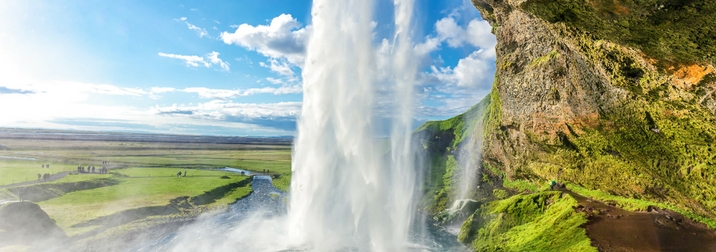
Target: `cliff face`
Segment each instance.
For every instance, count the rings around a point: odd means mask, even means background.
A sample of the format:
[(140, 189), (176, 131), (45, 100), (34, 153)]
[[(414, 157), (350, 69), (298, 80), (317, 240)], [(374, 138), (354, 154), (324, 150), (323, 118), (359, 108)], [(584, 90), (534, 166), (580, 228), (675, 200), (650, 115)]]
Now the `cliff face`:
[(716, 1), (667, 1), (647, 0), (637, 1), (601, 0), (578, 1), (566, 0), (473, 0), (483, 17), (491, 23), (498, 42), (496, 79), (482, 123), (485, 132), (471, 134), (472, 139), (484, 138), (482, 151), (483, 165), (503, 172), (509, 180), (545, 181), (555, 179), (629, 198), (645, 199), (669, 204), (711, 218), (716, 217), (716, 71), (713, 66), (716, 58)]

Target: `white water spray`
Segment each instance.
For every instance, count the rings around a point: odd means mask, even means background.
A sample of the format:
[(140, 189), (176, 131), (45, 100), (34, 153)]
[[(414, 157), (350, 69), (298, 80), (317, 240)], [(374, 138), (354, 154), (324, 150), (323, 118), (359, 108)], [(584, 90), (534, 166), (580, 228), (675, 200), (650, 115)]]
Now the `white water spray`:
[(413, 57), (410, 29), (413, 7), (413, 0), (396, 0), (395, 20), (396, 26), (392, 55), (392, 79), (397, 91), (393, 93), (396, 117), (392, 125), (389, 158), (376, 146), (381, 144), (375, 133), (372, 119), (376, 101), (377, 72), (373, 36), (373, 0), (315, 0), (313, 4), (313, 32), (307, 47), (307, 60), (303, 69), (304, 99), (293, 156), (293, 174), (289, 212), (289, 236), (295, 247), (319, 251), (332, 251), (344, 249), (366, 251), (398, 251), (407, 249), (409, 229), (413, 221), (418, 174), (411, 146), (413, 94), (417, 62)]

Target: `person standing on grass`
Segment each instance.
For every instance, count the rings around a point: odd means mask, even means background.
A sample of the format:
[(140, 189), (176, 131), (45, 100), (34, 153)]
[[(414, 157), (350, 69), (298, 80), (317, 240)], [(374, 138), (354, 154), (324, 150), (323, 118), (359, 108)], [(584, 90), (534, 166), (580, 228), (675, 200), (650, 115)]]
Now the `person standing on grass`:
[(41, 174), (39, 173), (37, 174), (38, 180), (38, 181), (41, 180)]
[(186, 177), (187, 173), (185, 169), (183, 176)]

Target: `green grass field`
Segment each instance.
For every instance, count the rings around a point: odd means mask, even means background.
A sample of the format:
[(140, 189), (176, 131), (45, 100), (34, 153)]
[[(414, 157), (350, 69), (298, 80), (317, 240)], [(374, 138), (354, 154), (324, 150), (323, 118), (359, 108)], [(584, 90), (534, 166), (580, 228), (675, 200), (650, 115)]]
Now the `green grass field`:
[[(38, 203), (51, 217), (55, 219), (58, 225), (71, 235), (85, 231), (93, 228), (94, 226), (75, 228), (72, 226), (105, 216), (109, 216), (119, 212), (138, 208), (168, 205), (172, 199), (184, 196), (198, 196), (211, 189), (247, 179), (247, 177), (228, 172), (187, 170), (188, 177), (178, 177), (170, 175), (185, 170), (169, 168), (132, 168), (121, 170), (117, 173), (133, 176), (117, 178), (121, 181), (117, 185), (67, 193), (60, 197)], [(229, 204), (251, 192), (250, 186), (239, 188), (228, 193), (218, 201), (214, 202), (213, 206)], [(228, 176), (230, 179), (222, 179), (221, 176)], [(75, 175), (70, 177), (80, 177), (86, 175)], [(188, 175), (197, 172), (196, 176)]]
[(110, 161), (112, 165), (122, 165), (136, 167), (167, 167), (190, 168), (205, 168), (232, 167), (256, 171), (266, 169), (280, 173), (290, 172), (291, 154), (290, 146), (210, 144), (147, 143), (141, 142), (112, 142), (90, 141), (63, 141), (0, 139), (0, 143), (7, 145), (11, 149), (0, 151), (0, 156), (11, 156), (37, 159), (38, 168), (44, 163), (70, 164), (67, 168), (74, 169), (78, 165), (88, 165), (101, 166), (102, 161)]
[[(37, 173), (56, 173), (66, 171), (75, 172), (78, 165), (100, 167), (103, 161), (110, 161), (110, 174), (71, 174), (55, 181), (26, 185), (44, 192), (57, 192), (57, 188), (63, 188), (59, 194), (53, 194), (37, 202), (69, 236), (93, 234), (104, 230), (134, 223), (159, 216), (192, 216), (204, 212), (225, 207), (250, 193), (250, 178), (233, 173), (216, 170), (217, 168), (230, 167), (256, 171), (269, 170), (283, 175), (273, 183), (280, 189), (288, 191), (290, 180), (291, 156), (290, 146), (211, 144), (152, 143), (136, 142), (61, 141), (0, 139), (0, 143), (8, 146), (11, 150), (0, 150), (0, 156), (32, 158), (37, 160), (0, 159), (0, 186), (37, 179)], [(0, 199), (12, 200), (17, 198), (11, 187), (0, 189)], [(80, 185), (87, 184), (96, 184), (104, 179), (114, 181), (89, 188)], [(42, 164), (51, 164), (50, 169), (42, 169)], [(182, 171), (182, 177), (175, 176)]]
[[(65, 164), (51, 163), (50, 168), (42, 168), (42, 164), (49, 164), (47, 162), (24, 160), (0, 159), (0, 186), (4, 185), (29, 181), (37, 180), (37, 174), (51, 173), (52, 174), (75, 169), (77, 165), (69, 165)], [(2, 153), (0, 150), (0, 155), (4, 155)]]

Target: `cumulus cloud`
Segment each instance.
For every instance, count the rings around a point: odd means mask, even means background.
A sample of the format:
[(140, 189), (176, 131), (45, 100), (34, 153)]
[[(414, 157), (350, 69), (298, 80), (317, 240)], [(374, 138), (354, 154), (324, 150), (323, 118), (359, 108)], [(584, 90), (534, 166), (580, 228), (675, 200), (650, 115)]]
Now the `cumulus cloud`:
[(294, 73), (290, 66), (289, 62), (274, 59), (270, 59), (268, 64), (267, 64), (263, 62), (259, 62), (260, 66), (268, 68), (273, 72), (277, 73), (284, 76), (288, 78), (292, 78), (294, 77)]
[(468, 56), (459, 60), (457, 65), (453, 68), (449, 67), (438, 67), (432, 66), (429, 75), (440, 81), (440, 82), (454, 84), (460, 87), (475, 87), (481, 85), (490, 85), (494, 70), (492, 64), (494, 61), (494, 55), (491, 51), (482, 49), (472, 53)]
[(247, 24), (242, 24), (238, 26), (234, 32), (222, 32), (220, 36), (224, 43), (237, 45), (251, 50), (255, 50), (265, 56), (276, 59), (285, 58), (289, 63), (300, 66), (304, 63), (306, 43), (308, 35), (307, 29), (301, 25), (298, 21), (289, 14), (282, 14), (277, 17), (273, 18), (269, 25), (259, 25), (255, 26)]
[(230, 70), (228, 63), (222, 60), (218, 57), (220, 53), (213, 51), (204, 56), (190, 55), (186, 55), (170, 54), (159, 52), (158, 55), (162, 57), (177, 59), (185, 61), (186, 65), (190, 67), (196, 67), (203, 66), (209, 68), (213, 65), (217, 65), (222, 69), (226, 71)]
[(474, 19), (469, 22), (466, 28), (459, 26), (454, 17), (454, 14), (436, 21), (435, 26), (436, 35), (427, 36), (423, 42), (415, 45), (415, 52), (421, 55), (426, 55), (440, 48), (440, 46), (444, 41), (450, 48), (456, 48), (461, 47), (467, 44), (477, 48), (491, 52), (492, 58), (494, 58), (494, 47), (496, 44), (495, 36), (491, 33), (492, 28), (487, 21)]

